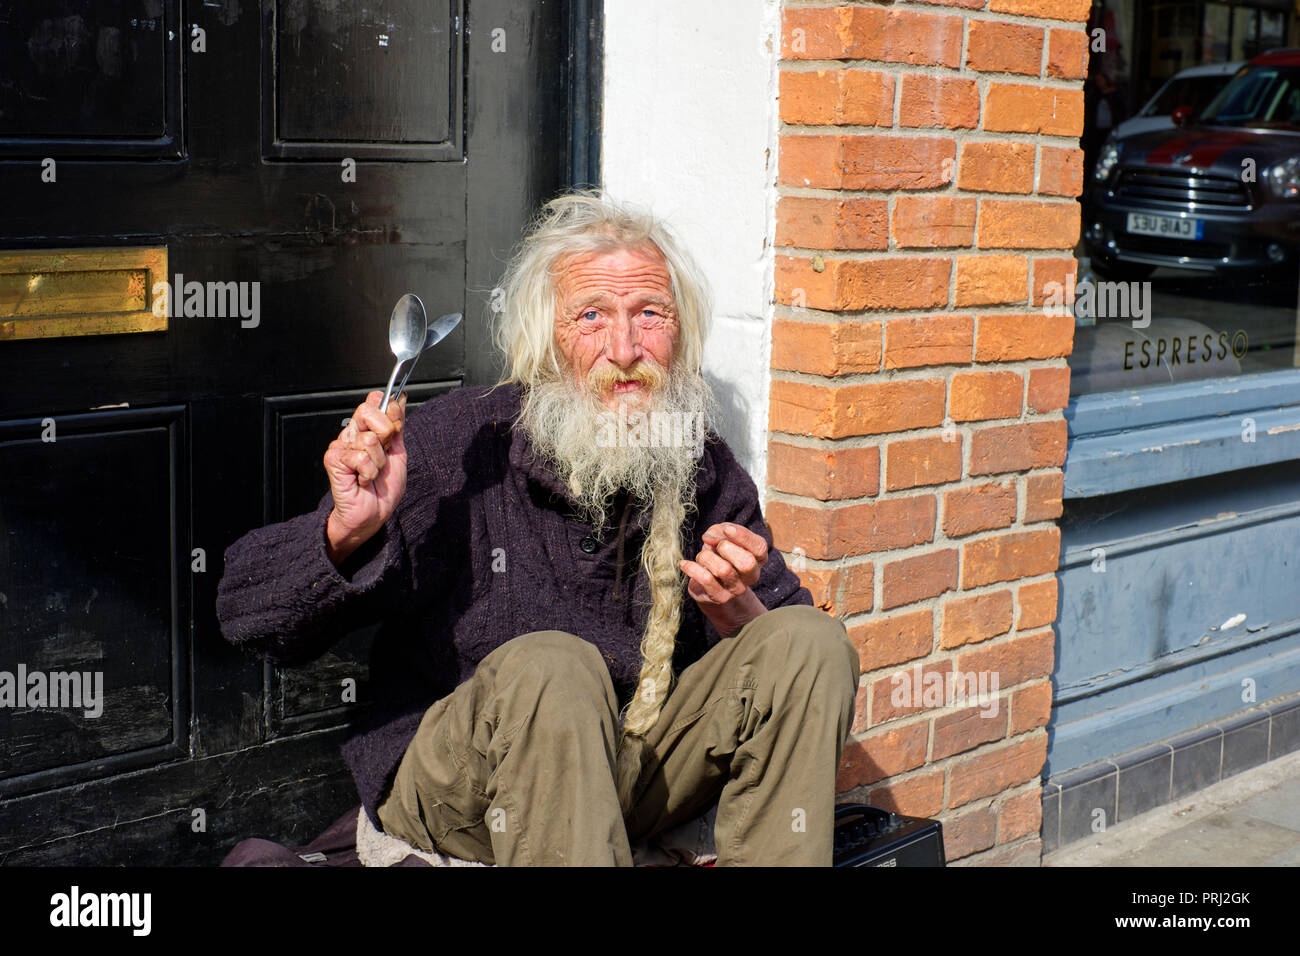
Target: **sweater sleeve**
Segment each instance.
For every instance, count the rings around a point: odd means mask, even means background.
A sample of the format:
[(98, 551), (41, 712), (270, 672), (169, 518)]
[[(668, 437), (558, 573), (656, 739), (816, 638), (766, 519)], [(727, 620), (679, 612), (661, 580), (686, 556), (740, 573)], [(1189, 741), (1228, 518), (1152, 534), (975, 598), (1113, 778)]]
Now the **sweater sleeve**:
[(328, 492), (313, 512), (249, 532), (227, 549), (216, 605), (223, 636), (233, 644), (265, 656), (276, 664), (301, 664), (316, 659), (350, 631), (379, 618), (385, 592), (398, 591), (409, 585), (409, 566), (400, 525), (393, 519), (337, 569), (327, 555), (325, 526), (333, 504)]
[(440, 455), (430, 453), (448, 434), (429, 435), (440, 416), (431, 413), (434, 400), (412, 413), (407, 426), (408, 472), (407, 488), (393, 515), (373, 537), (336, 568), (326, 552), (326, 524), (334, 502), (327, 492), (314, 512), (251, 531), (228, 548), (215, 606), (223, 635), (230, 643), (268, 657), (274, 663), (294, 665), (317, 659), (346, 634), (377, 621), (402, 602), (412, 589), (412, 545), (418, 543), (434, 522), (437, 503), (447, 482), (444, 446)]

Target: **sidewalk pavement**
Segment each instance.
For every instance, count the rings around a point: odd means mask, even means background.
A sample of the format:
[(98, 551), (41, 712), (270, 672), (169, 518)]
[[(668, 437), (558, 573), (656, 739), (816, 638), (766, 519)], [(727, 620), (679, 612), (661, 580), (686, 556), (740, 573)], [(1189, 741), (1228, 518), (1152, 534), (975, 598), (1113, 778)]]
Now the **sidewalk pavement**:
[(1300, 866), (1300, 751), (1264, 764), (1124, 822), (1108, 827), (1104, 832), (1065, 846), (1043, 857), (1042, 866), (1241, 866)]

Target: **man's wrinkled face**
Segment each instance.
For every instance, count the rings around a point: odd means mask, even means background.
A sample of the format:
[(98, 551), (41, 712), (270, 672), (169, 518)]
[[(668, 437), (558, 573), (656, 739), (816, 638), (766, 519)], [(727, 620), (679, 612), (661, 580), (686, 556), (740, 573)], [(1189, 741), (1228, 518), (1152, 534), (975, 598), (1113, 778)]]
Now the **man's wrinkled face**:
[(556, 341), (570, 371), (580, 384), (587, 384), (609, 411), (616, 411), (621, 402), (637, 408), (666, 381), (680, 330), (667, 264), (660, 253), (652, 248), (577, 255), (564, 262), (556, 285)]

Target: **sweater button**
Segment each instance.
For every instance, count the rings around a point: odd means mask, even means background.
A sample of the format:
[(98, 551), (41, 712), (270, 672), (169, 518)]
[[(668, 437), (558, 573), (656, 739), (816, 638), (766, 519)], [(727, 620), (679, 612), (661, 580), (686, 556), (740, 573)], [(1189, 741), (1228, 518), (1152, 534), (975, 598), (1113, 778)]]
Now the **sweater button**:
[(594, 554), (598, 549), (599, 545), (595, 538), (587, 536), (580, 540), (580, 547), (583, 552), (587, 554)]

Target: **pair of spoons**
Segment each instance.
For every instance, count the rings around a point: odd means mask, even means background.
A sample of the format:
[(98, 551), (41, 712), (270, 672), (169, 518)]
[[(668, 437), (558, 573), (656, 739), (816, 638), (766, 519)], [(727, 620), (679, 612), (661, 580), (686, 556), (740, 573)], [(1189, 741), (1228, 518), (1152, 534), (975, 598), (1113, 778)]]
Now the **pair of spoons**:
[[(443, 340), (462, 321), (462, 312), (444, 315), (430, 323), (423, 304), (417, 295), (408, 292), (399, 299), (390, 316), (389, 331), (389, 345), (397, 360), (390, 375), (380, 409), (385, 413), (392, 399), (400, 396), (422, 352)], [(403, 364), (410, 363), (400, 384), (393, 388)]]

